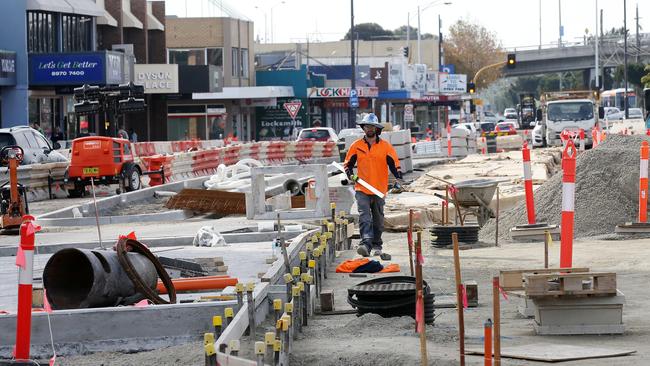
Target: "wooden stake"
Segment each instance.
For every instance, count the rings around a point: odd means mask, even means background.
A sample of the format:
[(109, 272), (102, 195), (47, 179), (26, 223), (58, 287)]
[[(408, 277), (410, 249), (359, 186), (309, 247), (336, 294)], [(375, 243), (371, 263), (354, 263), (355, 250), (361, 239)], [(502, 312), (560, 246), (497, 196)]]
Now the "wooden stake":
[[(417, 234), (416, 251), (416, 262), (415, 266), (416, 270), (415, 272), (416, 280), (416, 288), (417, 294), (416, 301), (420, 303), (421, 308), (425, 311), (424, 309), (423, 286), (422, 269), (422, 265), (418, 259), (421, 255), (421, 243), (422, 231), (418, 230)], [(421, 359), (421, 365), (426, 366), (428, 365), (428, 360), (426, 346), (426, 332), (425, 319), (426, 315), (423, 313), (421, 321), (420, 343)]]
[(548, 267), (548, 254), (549, 238), (550, 234), (549, 231), (545, 231), (544, 238), (544, 268), (547, 269)]
[(454, 202), (456, 214), (457, 217), (459, 222), (460, 222), (460, 226), (464, 226), (464, 220), (462, 216), (462, 215), (455, 191), (452, 192), (452, 197)]
[[(414, 276), (413, 259), (413, 211), (411, 208), (409, 211), (409, 215), (408, 236), (407, 235), (408, 244), (409, 260), (410, 270), (411, 276)], [(419, 236), (419, 231), (418, 234)]]
[(493, 339), (494, 351), (494, 366), (500, 366), (500, 328), (500, 304), (499, 277), (494, 275), (493, 280), (493, 333), (494, 341)]
[(450, 223), (449, 220), (449, 187), (447, 184), (446, 188), (445, 199), (446, 203), (447, 203), (445, 208), (444, 209), (445, 214), (444, 216), (444, 220), (443, 224), (446, 225)]
[(464, 341), (464, 313), (462, 294), (463, 291), (461, 275), (459, 253), (458, 234), (454, 232), (452, 235), (454, 258), (455, 275), (457, 298), (458, 326), (459, 324), (459, 341), (460, 363), (461, 366), (465, 366)]
[(499, 232), (499, 210), (500, 196), (499, 198), (500, 192), (499, 188), (497, 185), (496, 192), (496, 198), (497, 202), (496, 203), (496, 221), (495, 240), (495, 246), (499, 246), (498, 242)]
[(285, 245), (284, 239), (282, 236), (281, 224), (280, 213), (278, 213), (277, 216), (277, 227), (278, 225), (277, 232), (278, 243), (280, 246), (284, 261), (286, 272), (290, 274), (291, 272), (290, 262), (288, 256), (287, 249)]

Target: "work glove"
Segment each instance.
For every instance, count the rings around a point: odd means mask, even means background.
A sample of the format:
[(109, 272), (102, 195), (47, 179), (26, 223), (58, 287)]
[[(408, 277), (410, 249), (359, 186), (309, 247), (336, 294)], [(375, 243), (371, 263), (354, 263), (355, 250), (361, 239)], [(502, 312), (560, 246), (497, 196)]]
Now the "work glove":
[(390, 190), (390, 193), (397, 194), (404, 192), (403, 183), (404, 183), (401, 179), (397, 179), (393, 186)]
[(351, 172), (347, 172), (347, 174), (348, 180), (354, 183), (356, 183), (358, 180), (359, 179), (357, 175)]

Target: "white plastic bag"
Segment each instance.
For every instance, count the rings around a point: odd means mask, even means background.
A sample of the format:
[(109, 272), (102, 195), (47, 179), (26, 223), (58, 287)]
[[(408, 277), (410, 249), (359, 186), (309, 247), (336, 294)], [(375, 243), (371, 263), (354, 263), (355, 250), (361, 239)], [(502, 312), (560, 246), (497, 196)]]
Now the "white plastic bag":
[(193, 240), (193, 245), (198, 247), (201, 246), (209, 247), (226, 246), (226, 242), (223, 236), (212, 226), (202, 226), (197, 232)]

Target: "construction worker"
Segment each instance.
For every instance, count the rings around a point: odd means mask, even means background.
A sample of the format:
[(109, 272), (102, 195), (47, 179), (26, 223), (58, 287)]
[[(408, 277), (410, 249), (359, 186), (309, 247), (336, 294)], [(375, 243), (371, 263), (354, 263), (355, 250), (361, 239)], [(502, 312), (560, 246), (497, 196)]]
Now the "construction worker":
[[(364, 137), (357, 140), (350, 147), (347, 153), (344, 164), (349, 179), (355, 183), (355, 197), (358, 205), (361, 242), (357, 250), (359, 254), (365, 257), (369, 256), (372, 249), (374, 255), (382, 255), (382, 243), (381, 237), (384, 227), (384, 199), (376, 195), (370, 190), (357, 182), (360, 178), (385, 195), (388, 190), (388, 169), (399, 180), (396, 184), (400, 189), (402, 176), (400, 169), (399, 160), (395, 151), (391, 144), (380, 137), (383, 126), (374, 114), (370, 113), (358, 123), (364, 132)], [(352, 171), (357, 165), (357, 175)]]

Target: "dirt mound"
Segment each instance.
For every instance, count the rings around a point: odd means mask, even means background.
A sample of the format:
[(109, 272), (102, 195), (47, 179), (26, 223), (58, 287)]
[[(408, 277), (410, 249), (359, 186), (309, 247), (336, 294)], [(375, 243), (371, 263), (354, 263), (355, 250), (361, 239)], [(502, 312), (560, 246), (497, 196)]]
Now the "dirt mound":
[[(638, 209), (639, 151), (642, 140), (650, 141), (648, 136), (634, 136), (610, 135), (607, 140), (596, 148), (580, 154), (577, 159), (575, 198), (575, 213), (574, 238), (589, 237), (613, 233), (616, 225), (628, 221), (636, 221)], [(562, 173), (558, 172), (535, 191), (535, 201), (537, 221), (552, 224), (560, 224), (562, 207)], [(521, 202), (511, 210), (501, 213), (499, 228), (500, 240), (510, 240), (509, 229), (514, 226), (528, 223), (525, 202)], [(495, 220), (491, 219), (480, 231), (480, 240), (488, 242), (493, 241), (495, 232)]]

